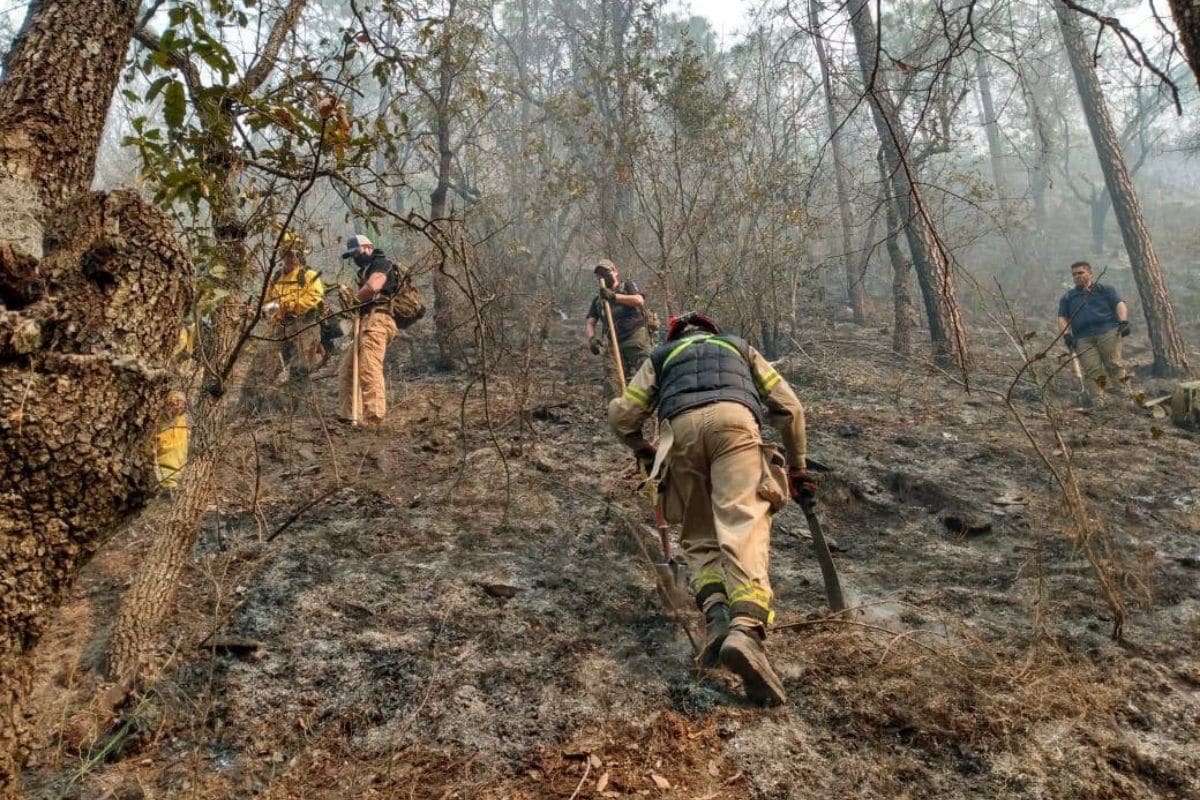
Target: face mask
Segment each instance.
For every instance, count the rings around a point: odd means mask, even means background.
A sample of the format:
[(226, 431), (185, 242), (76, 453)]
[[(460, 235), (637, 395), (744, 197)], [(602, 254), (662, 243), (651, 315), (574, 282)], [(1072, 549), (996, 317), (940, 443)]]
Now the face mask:
[(357, 253), (353, 256), (353, 260), (358, 267), (364, 268), (370, 264), (372, 260), (372, 255), (361, 253)]

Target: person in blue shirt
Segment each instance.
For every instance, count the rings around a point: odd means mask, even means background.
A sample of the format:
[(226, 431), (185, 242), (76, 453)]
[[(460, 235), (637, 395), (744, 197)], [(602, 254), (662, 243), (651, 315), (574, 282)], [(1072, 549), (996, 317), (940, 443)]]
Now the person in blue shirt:
[(1122, 392), (1126, 397), (1130, 395), (1129, 377), (1122, 359), (1122, 339), (1130, 334), (1127, 305), (1114, 288), (1095, 281), (1091, 265), (1084, 261), (1076, 261), (1070, 268), (1075, 286), (1064, 295), (1059, 303), (1058, 316), (1059, 329), (1068, 348), (1078, 355), (1087, 382), (1096, 386), (1099, 391), (1094, 393), (1094, 402), (1103, 406), (1106, 392)]

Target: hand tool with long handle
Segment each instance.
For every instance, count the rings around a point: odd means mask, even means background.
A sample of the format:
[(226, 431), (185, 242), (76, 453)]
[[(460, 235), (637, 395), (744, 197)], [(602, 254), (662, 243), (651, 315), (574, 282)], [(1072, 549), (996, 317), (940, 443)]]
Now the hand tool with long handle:
[[(608, 330), (610, 347), (616, 367), (617, 381), (622, 395), (626, 387), (622, 361), (619, 349), (617, 334), (613, 322), (613, 317), (610, 303), (601, 296), (600, 299), (603, 309)], [(607, 288), (604, 278), (597, 275), (598, 285), (602, 288)]]
[(835, 612), (842, 612), (846, 607), (838, 575), (828, 546), (811, 500), (800, 500), (799, 504), (807, 521), (822, 574), (828, 603), (831, 610)]
[(352, 359), (352, 398), (351, 423), (356, 426), (360, 424), (362, 411), (362, 400), (359, 376), (359, 358), (361, 323), (361, 316), (356, 316), (354, 323), (354, 335)]

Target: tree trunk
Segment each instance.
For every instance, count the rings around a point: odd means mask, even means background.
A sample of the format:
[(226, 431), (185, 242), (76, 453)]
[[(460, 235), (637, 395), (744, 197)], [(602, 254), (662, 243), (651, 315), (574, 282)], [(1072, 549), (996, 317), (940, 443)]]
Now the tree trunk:
[(129, 191), (88, 194), (103, 125), (136, 20), (138, 3), (109, 1), (73, 2), (48, 0), (35, 4), (8, 58), (0, 106), (0, 586), (0, 797), (16, 794), (28, 736), (20, 706), (31, 687), (27, 653), (36, 643), (50, 614), (85, 563), (110, 533), (144, 504), (153, 487), (153, 434), (169, 390), (167, 366), (177, 341), (179, 321), (190, 298), (190, 264), (174, 237), (169, 220)]
[(999, 203), (1005, 202), (1009, 196), (1009, 190), (1003, 167), (1003, 149), (999, 126), (990, 85), (990, 78), (985, 61), (985, 55), (981, 52), (976, 56), (975, 69), (983, 115), (983, 123), (988, 143), (993, 181)]
[(1153, 374), (1162, 377), (1182, 375), (1187, 373), (1186, 353), (1150, 234), (1145, 224), (1136, 193), (1113, 127), (1078, 19), (1072, 12), (1059, 2), (1055, 2), (1055, 8), (1083, 108), (1102, 169), (1114, 211), (1130, 261), (1141, 300), (1154, 353)]
[(1180, 41), (1189, 64), (1200, 86), (1200, 5), (1194, 0), (1167, 0), (1179, 32)]
[[(454, 26), (457, 0), (450, 0), (447, 13), (443, 21), (438, 57), (438, 81), (435, 106), (433, 110), (436, 143), (438, 155), (435, 178), (436, 182), (430, 197), (430, 216), (438, 225), (445, 239), (449, 236), (453, 223), (446, 217), (454, 153), (451, 138), (452, 109), (451, 104), (454, 89), (455, 67)], [(433, 274), (435, 339), (437, 343), (439, 366), (445, 369), (456, 369), (462, 362), (462, 334), (458, 331), (466, 316), (462, 311), (463, 300), (458, 265), (451, 251), (439, 263)]]
[(851, 215), (845, 163), (832, 83), (829, 66), (829, 54), (820, 30), (819, 12), (821, 8), (820, 0), (809, 0), (809, 22), (821, 72), (834, 166), (836, 192), (842, 235), (842, 259), (845, 273), (847, 292), (847, 303), (852, 308), (854, 322), (860, 325), (865, 324), (865, 299), (864, 282), (865, 270), (856, 273), (851, 250)]
[(208, 89), (191, 98), (206, 138), (207, 161), (215, 188), (210, 199), (217, 262), (225, 264), (225, 275), (218, 287), (228, 293), (214, 314), (211, 333), (199, 341), (205, 372), (199, 396), (193, 406), (193, 420), (188, 459), (164, 527), (152, 546), (124, 597), (106, 651), (108, 677), (130, 687), (139, 678), (144, 657), (151, 649), (173, 604), (180, 574), (196, 543), (203, 516), (214, 498), (213, 473), (226, 427), (227, 381), (244, 339), (245, 319), (240, 298), (251, 275), (252, 258), (246, 243), (251, 227), (242, 214), (239, 198), (242, 159), (233, 144), (233, 117), (236, 106), (228, 102), (229, 96), (251, 96), (270, 77), (284, 39), (298, 20), (306, 0), (291, 0), (276, 20), (261, 53), (239, 83), (220, 90)]
[[(909, 287), (909, 273), (912, 265), (903, 255), (899, 242), (901, 223), (894, 199), (886, 195), (883, 201), (886, 212), (886, 227), (885, 245), (893, 273), (893, 349), (899, 354), (908, 355), (912, 352), (911, 315), (912, 302)], [(881, 191), (888, 192), (887, 169), (881, 155), (878, 160)]]
[(876, 127), (883, 149), (888, 178), (891, 182), (921, 289), (928, 319), (934, 360), (942, 364), (953, 363), (964, 369), (967, 363), (967, 338), (954, 290), (953, 274), (945, 251), (937, 237), (917, 186), (913, 181), (907, 156), (909, 138), (902, 130), (898, 111), (889, 91), (883, 73), (876, 73), (878, 45), (872, 14), (865, 0), (851, 0), (848, 5), (864, 88), (871, 106)]

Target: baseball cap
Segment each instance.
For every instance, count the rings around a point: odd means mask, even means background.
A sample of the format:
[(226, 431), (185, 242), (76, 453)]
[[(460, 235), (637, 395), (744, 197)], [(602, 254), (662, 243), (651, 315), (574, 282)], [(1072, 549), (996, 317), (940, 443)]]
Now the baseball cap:
[(356, 254), (357, 250), (363, 246), (373, 246), (371, 241), (365, 236), (360, 234), (355, 234), (346, 238), (346, 248), (341, 257), (344, 259), (349, 258)]

